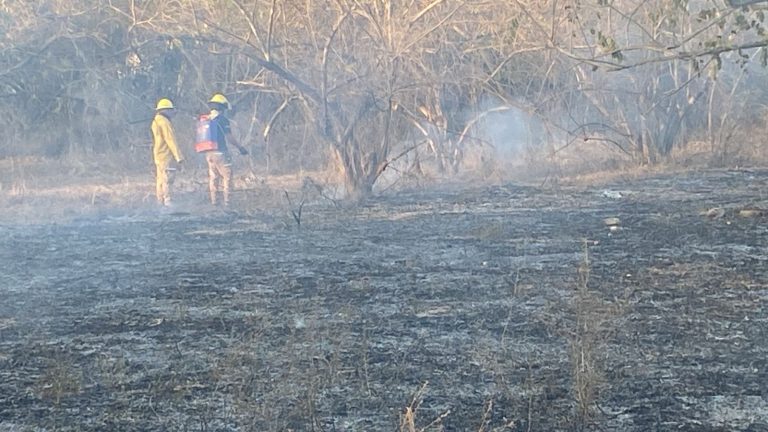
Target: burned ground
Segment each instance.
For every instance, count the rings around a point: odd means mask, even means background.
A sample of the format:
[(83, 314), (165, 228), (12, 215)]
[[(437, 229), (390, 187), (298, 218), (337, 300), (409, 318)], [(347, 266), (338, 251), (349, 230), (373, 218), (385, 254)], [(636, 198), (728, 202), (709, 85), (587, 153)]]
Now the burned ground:
[[(411, 430), (466, 430), (768, 431), (768, 312), (766, 308), (766, 221), (761, 216), (741, 217), (737, 209), (761, 203), (768, 181), (768, 171), (733, 171), (662, 176), (596, 188), (542, 189), (515, 185), (396, 193), (351, 210), (318, 203), (305, 207), (300, 231), (284, 211), (158, 215), (143, 211), (46, 225), (8, 224), (0, 226), (1, 296), (0, 305), (0, 430), (144, 431), (380, 431)], [(719, 206), (726, 211), (711, 218), (699, 212)], [(618, 216), (619, 229), (609, 230), (603, 219)]]

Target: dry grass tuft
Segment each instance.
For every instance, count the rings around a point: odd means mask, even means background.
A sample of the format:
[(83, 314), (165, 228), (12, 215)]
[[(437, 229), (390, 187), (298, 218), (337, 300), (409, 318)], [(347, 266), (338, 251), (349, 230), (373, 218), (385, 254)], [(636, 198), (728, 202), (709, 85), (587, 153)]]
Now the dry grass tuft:
[(574, 316), (574, 326), (566, 331), (569, 348), (572, 373), (572, 393), (575, 403), (574, 424), (581, 431), (595, 422), (596, 410), (602, 388), (605, 384), (604, 372), (606, 367), (604, 359), (601, 355), (607, 342), (619, 328), (619, 319), (624, 313), (624, 303), (620, 301), (606, 301), (589, 288), (591, 265), (589, 250), (590, 242), (584, 239), (583, 259), (578, 270), (578, 284), (576, 293), (572, 301)]
[(424, 398), (428, 386), (428, 382), (425, 382), (416, 392), (411, 399), (410, 403), (401, 414), (399, 432), (418, 432), (439, 431), (443, 430), (442, 425), (443, 420), (450, 415), (450, 409), (444, 412), (435, 418), (426, 425), (422, 427), (417, 427), (417, 412)]
[(80, 393), (83, 379), (82, 372), (74, 366), (71, 362), (58, 360), (52, 361), (41, 377), (39, 383), (39, 390), (42, 397), (53, 400), (54, 405), (58, 406), (63, 398)]

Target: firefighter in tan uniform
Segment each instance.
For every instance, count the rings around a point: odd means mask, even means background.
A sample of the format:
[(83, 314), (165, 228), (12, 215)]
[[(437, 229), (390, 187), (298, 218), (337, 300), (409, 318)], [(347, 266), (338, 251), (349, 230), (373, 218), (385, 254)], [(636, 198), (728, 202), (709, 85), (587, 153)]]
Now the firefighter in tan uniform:
[(206, 159), (208, 167), (210, 200), (213, 205), (218, 205), (219, 183), (221, 186), (222, 198), (222, 204), (228, 207), (230, 200), (230, 194), (232, 186), (232, 160), (227, 144), (231, 144), (238, 149), (241, 155), (247, 155), (248, 151), (241, 145), (232, 133), (229, 119), (226, 116), (226, 112), (230, 107), (230, 103), (224, 95), (218, 93), (213, 95), (209, 102), (210, 114), (207, 116), (210, 122), (210, 128), (215, 130), (216, 149), (205, 152)]
[(170, 119), (175, 115), (175, 109), (171, 100), (164, 98), (158, 101), (156, 108), (156, 113), (152, 122), (151, 127), (153, 139), (153, 155), (156, 168), (156, 195), (158, 202), (162, 205), (169, 206), (171, 202), (170, 190), (173, 183), (176, 168), (172, 165), (174, 161), (181, 164), (184, 160), (176, 142), (172, 125)]

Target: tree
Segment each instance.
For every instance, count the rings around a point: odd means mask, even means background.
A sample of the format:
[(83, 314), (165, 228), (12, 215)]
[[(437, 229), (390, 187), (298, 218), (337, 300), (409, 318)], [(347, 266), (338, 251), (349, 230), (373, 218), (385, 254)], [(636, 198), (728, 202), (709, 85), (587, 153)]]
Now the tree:
[[(194, 113), (215, 90), (232, 95), (245, 138), (264, 140), (279, 161), (290, 163), (301, 148), (336, 162), (352, 197), (368, 197), (381, 173), (397, 158), (412, 152), (447, 176), (460, 171), (469, 146), (490, 135), (482, 130), (496, 113), (515, 107), (546, 125), (551, 141), (598, 140), (621, 149), (645, 164), (666, 157), (674, 147), (703, 132), (720, 143), (727, 135), (714, 132), (742, 121), (717, 106), (716, 98), (760, 100), (762, 92), (741, 93), (748, 78), (740, 78), (760, 60), (768, 61), (763, 23), (765, 6), (751, 1), (736, 9), (721, 0), (442, 0), (420, 1), (392, 0), (178, 0), (89, 2), (84, 0), (8, 0), (0, 5), (0, 89), (2, 114), (11, 120), (10, 133), (26, 142), (41, 141), (50, 154), (117, 148), (139, 141), (137, 128), (129, 124), (147, 118), (157, 97), (172, 97), (187, 115)], [(7, 147), (2, 150), (10, 154), (19, 150)], [(191, 124), (191, 115), (178, 120)]]
[[(715, 86), (725, 60), (750, 68), (748, 50), (765, 51), (764, 13), (762, 9), (736, 9), (714, 2), (677, 0), (568, 2), (552, 0), (542, 8), (526, 8), (525, 18), (532, 34), (537, 34), (555, 54), (553, 65), (558, 68), (554, 109), (549, 111), (551, 118), (565, 118), (556, 125), (568, 135), (585, 140), (597, 140), (614, 144), (643, 163), (651, 163), (668, 155), (677, 144), (687, 141), (707, 117), (713, 124), (713, 113), (706, 103), (707, 95)], [(514, 0), (520, 6), (526, 6), (520, 1)]]
[(424, 5), (383, 0), (363, 2), (349, 0), (305, 2), (291, 1), (269, 2), (229, 0), (226, 5), (195, 12), (192, 16), (203, 25), (187, 36), (209, 44), (228, 47), (230, 55), (241, 56), (261, 67), (254, 75), (271, 74), (268, 85), (279, 90), (284, 100), (303, 104), (305, 122), (313, 125), (316, 136), (328, 143), (345, 176), (348, 193), (355, 198), (369, 196), (376, 180), (391, 161), (393, 146), (411, 134), (410, 126), (422, 121), (436, 127), (436, 133), (429, 140), (437, 153), (438, 145), (446, 141), (447, 122), (440, 108), (448, 100), (439, 92), (457, 84), (456, 75), (441, 78), (446, 47), (450, 48), (449, 56), (459, 56), (458, 46), (441, 38), (456, 36), (460, 12), (467, 10), (486, 19), (473, 25), (479, 29), (492, 15), (493, 2), (435, 1)]

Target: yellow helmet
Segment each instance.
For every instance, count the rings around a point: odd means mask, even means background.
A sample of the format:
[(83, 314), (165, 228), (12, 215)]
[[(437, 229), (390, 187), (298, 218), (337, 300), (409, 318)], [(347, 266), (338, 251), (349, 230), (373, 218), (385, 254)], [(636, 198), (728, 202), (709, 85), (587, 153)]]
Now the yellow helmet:
[(174, 106), (171, 100), (166, 98), (161, 98), (157, 103), (156, 110), (168, 109), (172, 109), (175, 107)]
[(230, 104), (228, 100), (224, 95), (220, 93), (217, 93), (213, 95), (209, 101), (209, 103), (216, 103), (224, 105), (228, 108), (230, 107)]

